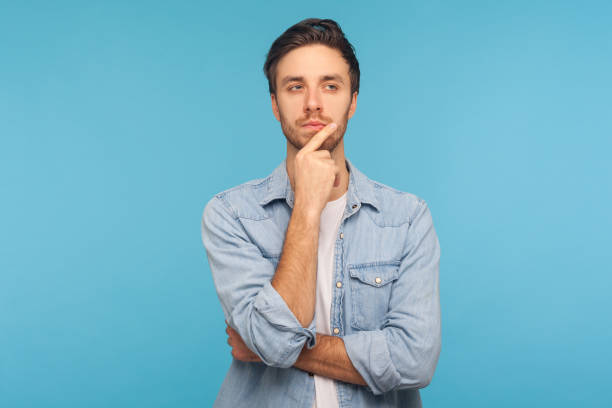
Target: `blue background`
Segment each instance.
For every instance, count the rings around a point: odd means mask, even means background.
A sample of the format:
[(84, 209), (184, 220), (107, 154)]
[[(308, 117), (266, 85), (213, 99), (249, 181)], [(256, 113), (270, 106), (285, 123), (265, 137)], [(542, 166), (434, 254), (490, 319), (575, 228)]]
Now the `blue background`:
[(210, 407), (231, 361), (223, 318), (200, 237), (200, 213), (214, 193), (270, 173), (285, 156), (285, 139), (272, 113), (262, 68), (270, 44), (288, 27), (306, 17), (335, 18), (356, 49), (362, 72), (358, 107), (345, 135), (346, 155), (370, 178), (422, 197), (429, 203), (441, 245), (442, 350), (434, 380), (421, 394), (426, 407), (593, 407), (611, 404), (612, 290), (610, 236), (611, 180), (612, 8), (609, 2), (516, 1), (508, 2), (405, 2), (372, 6), (370, 2), (246, 3), (223, 1), (214, 3), (178, 2), (4, 2), (0, 7), (0, 405), (5, 407)]

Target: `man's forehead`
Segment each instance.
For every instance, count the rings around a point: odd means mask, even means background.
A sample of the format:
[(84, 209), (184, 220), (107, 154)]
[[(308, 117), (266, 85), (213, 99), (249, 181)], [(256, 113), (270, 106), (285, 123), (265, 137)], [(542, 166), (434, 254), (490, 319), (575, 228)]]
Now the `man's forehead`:
[(343, 78), (349, 79), (349, 67), (339, 51), (330, 47), (318, 44), (299, 47), (293, 50), (280, 59), (277, 68), (277, 77), (282, 85), (292, 80), (305, 81), (319, 81), (336, 80), (342, 83), (346, 83)]

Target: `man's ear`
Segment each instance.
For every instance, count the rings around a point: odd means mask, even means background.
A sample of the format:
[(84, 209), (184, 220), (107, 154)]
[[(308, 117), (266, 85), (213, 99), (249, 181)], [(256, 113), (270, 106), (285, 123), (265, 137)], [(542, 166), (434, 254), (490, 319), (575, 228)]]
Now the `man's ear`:
[(277, 120), (280, 122), (280, 116), (278, 108), (278, 103), (277, 105), (276, 97), (274, 93), (271, 93), (271, 101), (273, 113)]
[(358, 92), (356, 91), (355, 91), (352, 96), (352, 98), (349, 110), (348, 117), (350, 119), (356, 111), (357, 101)]

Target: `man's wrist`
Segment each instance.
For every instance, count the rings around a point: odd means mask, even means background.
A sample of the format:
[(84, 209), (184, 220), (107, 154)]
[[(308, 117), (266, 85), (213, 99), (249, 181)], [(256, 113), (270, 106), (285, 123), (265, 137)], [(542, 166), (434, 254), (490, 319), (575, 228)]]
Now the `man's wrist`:
[(317, 209), (302, 203), (299, 201), (295, 201), (293, 209), (293, 216), (300, 217), (301, 220), (309, 224), (318, 224), (320, 221), (321, 212)]

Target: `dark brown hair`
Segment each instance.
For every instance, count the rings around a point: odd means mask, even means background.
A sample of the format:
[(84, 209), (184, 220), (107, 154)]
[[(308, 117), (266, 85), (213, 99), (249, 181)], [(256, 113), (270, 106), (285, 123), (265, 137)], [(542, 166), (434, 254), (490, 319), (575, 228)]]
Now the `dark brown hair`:
[(267, 55), (263, 70), (268, 80), (269, 88), (269, 92), (276, 95), (276, 71), (278, 63), (282, 57), (294, 49), (303, 46), (313, 44), (322, 44), (339, 51), (349, 66), (349, 74), (351, 86), (351, 95), (359, 90), (360, 71), (358, 61), (355, 55), (354, 48), (345, 37), (338, 23), (333, 20), (329, 19), (308, 18), (299, 22), (288, 29), (279, 37), (273, 43)]

